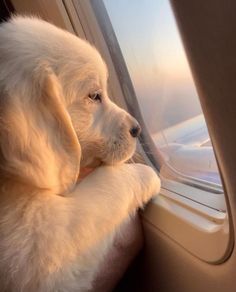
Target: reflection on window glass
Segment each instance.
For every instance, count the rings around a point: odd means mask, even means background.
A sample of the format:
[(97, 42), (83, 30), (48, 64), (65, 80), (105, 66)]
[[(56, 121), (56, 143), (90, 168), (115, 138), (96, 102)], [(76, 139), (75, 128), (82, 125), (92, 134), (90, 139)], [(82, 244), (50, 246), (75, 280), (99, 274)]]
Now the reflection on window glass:
[(152, 138), (164, 157), (167, 165), (177, 172), (185, 176), (220, 185), (220, 179), (213, 151), (195, 87), (192, 78), (169, 2), (165, 0), (147, 0), (143, 1), (129, 0), (103, 0), (111, 21), (133, 83), (143, 117)]

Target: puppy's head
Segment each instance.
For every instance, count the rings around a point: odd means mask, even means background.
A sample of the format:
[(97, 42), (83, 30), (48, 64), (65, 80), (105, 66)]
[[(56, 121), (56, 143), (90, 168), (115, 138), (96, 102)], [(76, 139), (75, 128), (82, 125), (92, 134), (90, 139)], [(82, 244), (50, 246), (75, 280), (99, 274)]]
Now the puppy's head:
[(97, 163), (114, 164), (125, 161), (133, 155), (136, 143), (135, 139), (140, 132), (140, 128), (136, 120), (110, 100), (107, 93), (107, 68), (98, 52), (86, 42), (41, 20), (32, 18), (15, 18), (9, 23), (4, 24), (0, 29), (0, 64), (1, 68), (0, 81), (0, 155), (1, 164), (0, 169), (1, 174), (14, 176), (42, 188), (56, 188), (58, 192), (63, 192), (77, 180), (80, 166), (90, 166)]
[[(114, 164), (125, 161), (133, 155), (135, 148), (136, 142), (135, 138), (139, 135), (140, 129), (138, 122), (125, 111), (113, 103), (109, 98), (107, 92), (107, 71), (106, 66), (97, 51), (86, 44), (90, 53), (89, 57), (85, 60), (85, 64), (78, 64), (79, 61), (74, 54), (67, 65), (68, 67), (68, 75), (63, 74), (63, 79), (61, 79), (61, 83), (64, 89), (64, 96), (69, 102), (67, 108), (79, 141), (81, 146), (82, 153), (81, 166), (87, 166), (102, 162), (106, 164)], [(68, 84), (68, 80), (73, 80), (68, 88), (63, 84)], [(70, 75), (73, 71), (73, 76)]]

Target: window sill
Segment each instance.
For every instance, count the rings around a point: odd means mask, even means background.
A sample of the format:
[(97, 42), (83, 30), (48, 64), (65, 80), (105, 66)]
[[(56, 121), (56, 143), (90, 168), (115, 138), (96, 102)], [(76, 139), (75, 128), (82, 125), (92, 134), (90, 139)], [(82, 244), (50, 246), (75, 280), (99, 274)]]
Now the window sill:
[[(143, 213), (142, 216), (145, 222), (152, 225), (158, 230), (165, 234), (191, 253), (198, 257), (198, 258), (207, 262), (216, 264), (224, 261), (229, 251), (229, 226), (227, 213), (212, 208), (175, 193), (162, 188), (160, 194), (152, 200)], [(184, 185), (185, 192), (192, 191), (193, 188)], [(197, 190), (199, 196), (204, 195), (202, 190)]]
[(178, 196), (183, 196), (181, 197), (186, 198), (201, 205), (207, 206), (209, 208), (217, 210), (217, 211), (226, 212), (226, 210), (225, 197), (223, 192), (219, 193), (216, 193), (209, 191), (193, 186), (182, 183), (174, 180), (168, 179), (167, 179), (161, 175), (162, 186), (164, 193), (168, 193), (175, 194)]

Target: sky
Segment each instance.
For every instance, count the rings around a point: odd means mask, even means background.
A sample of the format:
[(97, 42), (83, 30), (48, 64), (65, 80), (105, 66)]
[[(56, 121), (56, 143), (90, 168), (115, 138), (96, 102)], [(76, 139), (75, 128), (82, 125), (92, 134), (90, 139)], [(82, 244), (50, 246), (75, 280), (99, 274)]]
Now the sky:
[(145, 121), (151, 133), (155, 133), (161, 130), (200, 114), (201, 110), (196, 91), (185, 54), (170, 5), (168, 0), (103, 0), (111, 21), (128, 68)]

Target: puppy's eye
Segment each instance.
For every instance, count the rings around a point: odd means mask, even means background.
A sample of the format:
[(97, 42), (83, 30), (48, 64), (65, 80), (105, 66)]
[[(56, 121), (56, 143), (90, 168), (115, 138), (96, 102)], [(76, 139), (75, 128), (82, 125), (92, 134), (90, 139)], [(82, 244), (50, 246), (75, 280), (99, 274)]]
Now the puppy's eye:
[(97, 92), (93, 93), (88, 95), (88, 96), (92, 101), (101, 103), (102, 99), (101, 93)]

